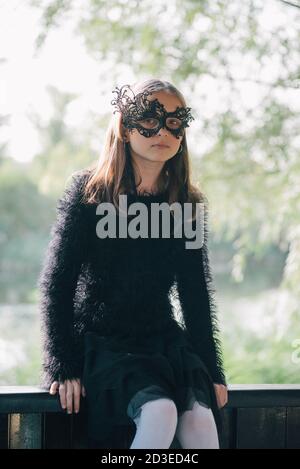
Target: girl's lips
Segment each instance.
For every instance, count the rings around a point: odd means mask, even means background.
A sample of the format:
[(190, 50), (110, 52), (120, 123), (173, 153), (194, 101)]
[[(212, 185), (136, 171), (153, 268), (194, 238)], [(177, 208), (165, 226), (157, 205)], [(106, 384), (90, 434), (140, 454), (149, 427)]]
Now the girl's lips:
[(169, 146), (168, 145), (158, 144), (153, 144), (155, 145), (151, 145), (155, 147), (165, 148), (169, 148)]

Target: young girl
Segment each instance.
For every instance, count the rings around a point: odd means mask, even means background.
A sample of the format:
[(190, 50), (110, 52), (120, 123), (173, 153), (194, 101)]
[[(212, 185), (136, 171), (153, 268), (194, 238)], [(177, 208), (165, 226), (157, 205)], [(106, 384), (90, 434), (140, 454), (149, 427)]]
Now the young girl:
[[(169, 82), (152, 79), (115, 89), (114, 110), (98, 164), (77, 173), (57, 204), (57, 221), (53, 226), (46, 258), (39, 280), (44, 355), (42, 384), (53, 394), (59, 391), (61, 405), (70, 413), (79, 411), (81, 393), (87, 400), (88, 435), (91, 440), (108, 441), (116, 425), (133, 425), (136, 431), (130, 448), (169, 448), (175, 438), (182, 448), (219, 448), (220, 410), (228, 400), (207, 244), (207, 201), (203, 194), (191, 184), (186, 129), (193, 118), (182, 94)], [(192, 205), (192, 226), (196, 227), (195, 204), (204, 206), (204, 241), (200, 247), (187, 249), (185, 231), (181, 237), (174, 236), (173, 224), (169, 236), (151, 236), (150, 228), (142, 237), (136, 235), (138, 225), (129, 210), (138, 201), (146, 210), (140, 211), (151, 227), (157, 225), (149, 214), (155, 203)], [(127, 219), (121, 207), (119, 195), (127, 198)], [(125, 220), (128, 236), (120, 235), (120, 225)], [(180, 318), (176, 315), (172, 297), (180, 304)], [(103, 207), (112, 215), (109, 222), (105, 220)], [(102, 234), (104, 225), (109, 226), (106, 237)]]

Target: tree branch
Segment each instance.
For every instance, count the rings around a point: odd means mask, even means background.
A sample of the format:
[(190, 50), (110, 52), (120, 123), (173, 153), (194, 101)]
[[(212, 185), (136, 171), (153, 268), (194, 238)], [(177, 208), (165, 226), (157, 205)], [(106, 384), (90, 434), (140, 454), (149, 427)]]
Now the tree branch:
[(287, 5), (292, 6), (296, 8), (300, 9), (300, 4), (296, 4), (285, 0), (280, 0), (281, 2), (287, 4)]

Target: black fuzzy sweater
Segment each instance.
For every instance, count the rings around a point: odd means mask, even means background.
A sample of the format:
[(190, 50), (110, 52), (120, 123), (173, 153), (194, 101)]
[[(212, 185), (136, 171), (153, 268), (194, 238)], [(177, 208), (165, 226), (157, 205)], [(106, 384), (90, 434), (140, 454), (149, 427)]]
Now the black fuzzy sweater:
[[(54, 380), (81, 378), (83, 369), (83, 336), (86, 331), (95, 331), (102, 335), (120, 333), (141, 335), (164, 330), (170, 322), (176, 321), (186, 332), (195, 350), (207, 367), (214, 382), (226, 384), (212, 277), (209, 262), (207, 240), (208, 229), (207, 216), (207, 201), (205, 201), (204, 245), (199, 249), (184, 249), (184, 238), (111, 238), (102, 239), (97, 236), (96, 225), (101, 216), (96, 214), (97, 204), (86, 204), (81, 200), (82, 190), (90, 172), (85, 170), (73, 176), (72, 182), (65, 190), (57, 205), (57, 217), (51, 229), (51, 237), (38, 281), (43, 357), (41, 385), (48, 388)], [(164, 201), (162, 195), (130, 195), (127, 203), (141, 201), (147, 203)], [(179, 301), (179, 316), (174, 311), (172, 296)]]

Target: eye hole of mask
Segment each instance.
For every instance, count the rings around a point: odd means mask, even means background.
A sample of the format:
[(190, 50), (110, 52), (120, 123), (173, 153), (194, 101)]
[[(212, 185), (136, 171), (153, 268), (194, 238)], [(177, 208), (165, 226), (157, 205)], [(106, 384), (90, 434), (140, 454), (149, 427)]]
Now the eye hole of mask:
[[(146, 129), (153, 129), (158, 127), (160, 122), (159, 119), (155, 118), (149, 118), (151, 117), (144, 119), (139, 121), (139, 124)], [(178, 129), (182, 126), (182, 122), (180, 119), (172, 117), (168, 117), (166, 120), (166, 124), (168, 128), (173, 129)]]

